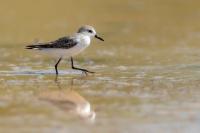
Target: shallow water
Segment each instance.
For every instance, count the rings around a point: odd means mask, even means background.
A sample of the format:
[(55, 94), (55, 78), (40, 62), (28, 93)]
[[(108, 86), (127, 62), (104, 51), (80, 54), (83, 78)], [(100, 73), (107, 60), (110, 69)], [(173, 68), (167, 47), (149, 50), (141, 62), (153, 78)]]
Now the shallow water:
[[(98, 1), (87, 0), (80, 3), (72, 1), (29, 1), (22, 0), (18, 1), (2, 1), (0, 7), (1, 20), (0, 23), (0, 48), (0, 118), (0, 132), (82, 132), (86, 133), (91, 132), (98, 133), (107, 132), (111, 133), (132, 132), (169, 132), (192, 133), (199, 132), (200, 116), (200, 53), (199, 49), (200, 35), (200, 16), (199, 1), (195, 0), (190, 1), (170, 0), (166, 1), (152, 0), (148, 0), (104, 1), (106, 0)], [(84, 24), (90, 24), (94, 26), (98, 32), (105, 40), (105, 42), (93, 40), (92, 45), (84, 52), (75, 58), (75, 65), (81, 67), (97, 72), (86, 76), (78, 71), (71, 70), (69, 60), (62, 61), (59, 67), (60, 76), (56, 78), (54, 68), (55, 60), (50, 57), (45, 56), (37, 52), (23, 49), (26, 45), (32, 43), (35, 39), (41, 41), (48, 41), (75, 32), (79, 26)]]

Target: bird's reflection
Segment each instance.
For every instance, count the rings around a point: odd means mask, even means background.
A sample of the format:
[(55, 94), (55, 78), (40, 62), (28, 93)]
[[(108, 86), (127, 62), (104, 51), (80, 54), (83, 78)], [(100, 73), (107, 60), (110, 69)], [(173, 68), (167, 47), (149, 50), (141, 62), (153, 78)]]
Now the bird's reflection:
[(47, 91), (40, 93), (40, 99), (47, 101), (55, 105), (63, 110), (69, 112), (67, 113), (72, 113), (78, 116), (83, 119), (94, 121), (95, 119), (96, 114), (95, 113), (91, 108), (91, 106), (89, 102), (82, 96), (76, 91), (75, 92), (74, 84), (74, 80), (76, 79), (71, 79), (71, 83), (70, 87), (66, 89), (64, 88), (62, 88), (61, 83), (60, 85), (59, 81), (57, 77), (55, 84), (56, 83), (59, 88), (60, 89), (49, 91)]

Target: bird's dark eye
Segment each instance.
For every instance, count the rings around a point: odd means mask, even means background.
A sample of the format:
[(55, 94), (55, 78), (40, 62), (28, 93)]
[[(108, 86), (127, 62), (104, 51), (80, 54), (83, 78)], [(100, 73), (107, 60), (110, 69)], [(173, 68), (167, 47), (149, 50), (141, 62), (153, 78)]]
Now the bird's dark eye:
[(92, 30), (88, 30), (89, 33), (93, 33), (93, 31)]

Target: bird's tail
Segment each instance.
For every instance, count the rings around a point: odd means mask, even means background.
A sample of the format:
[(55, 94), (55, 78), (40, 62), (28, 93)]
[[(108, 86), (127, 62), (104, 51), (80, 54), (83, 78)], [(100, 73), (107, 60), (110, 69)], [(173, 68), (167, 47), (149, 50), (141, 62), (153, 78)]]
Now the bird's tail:
[(27, 49), (39, 49), (37, 50), (41, 49), (41, 45), (39, 44), (40, 45), (36, 44), (38, 45), (28, 45), (24, 48)]
[(41, 45), (42, 45), (44, 44), (40, 43), (38, 39), (34, 39), (33, 43), (30, 45), (28, 45), (24, 48), (27, 49), (33, 49), (40, 50), (41, 49)]

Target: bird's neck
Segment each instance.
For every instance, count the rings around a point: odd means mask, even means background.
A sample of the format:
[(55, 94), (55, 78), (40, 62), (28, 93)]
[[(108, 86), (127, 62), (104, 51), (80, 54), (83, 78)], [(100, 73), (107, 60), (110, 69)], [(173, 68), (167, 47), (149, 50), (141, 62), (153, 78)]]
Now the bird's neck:
[(78, 35), (80, 40), (83, 44), (88, 45), (90, 44), (91, 40), (90, 36), (82, 34), (80, 34)]

